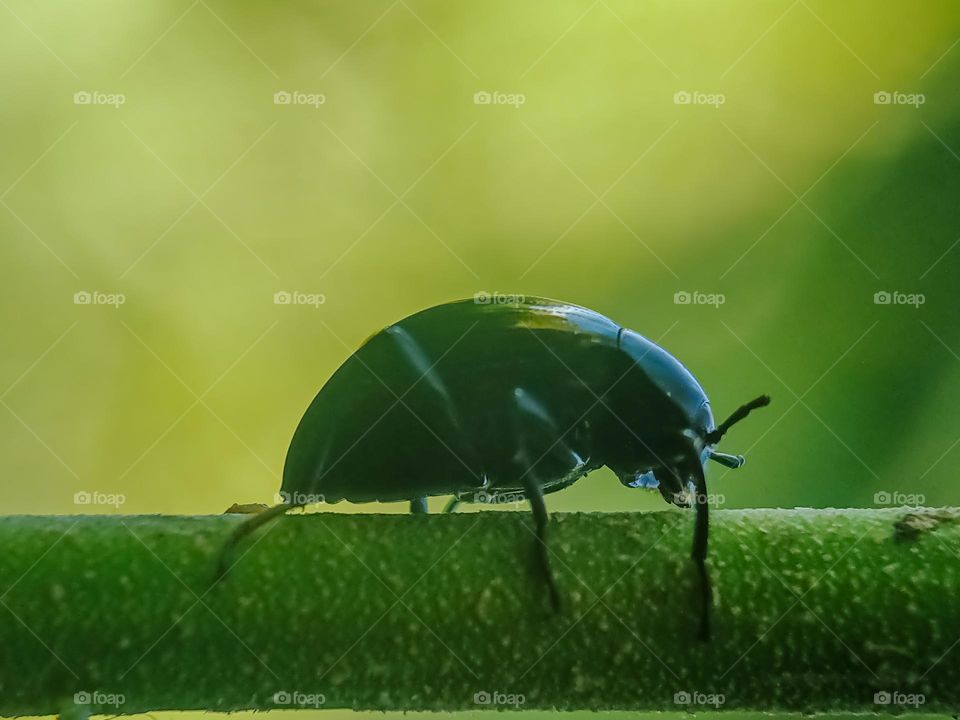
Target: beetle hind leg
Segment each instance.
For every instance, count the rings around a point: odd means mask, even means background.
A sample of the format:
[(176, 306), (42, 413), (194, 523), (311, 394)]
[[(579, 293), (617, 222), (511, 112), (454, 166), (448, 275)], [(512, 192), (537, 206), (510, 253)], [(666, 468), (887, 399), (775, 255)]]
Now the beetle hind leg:
[(449, 514), (455, 512), (461, 501), (458, 496), (453, 496), (448, 502), (444, 508), (443, 511), (444, 514)]
[(219, 555), (214, 584), (217, 584), (224, 579), (234, 563), (230, 562), (233, 552), (242, 540), (257, 529), (277, 517), (284, 514), (289, 510), (300, 505), (282, 503), (250, 515), (248, 519), (236, 526), (226, 542)]

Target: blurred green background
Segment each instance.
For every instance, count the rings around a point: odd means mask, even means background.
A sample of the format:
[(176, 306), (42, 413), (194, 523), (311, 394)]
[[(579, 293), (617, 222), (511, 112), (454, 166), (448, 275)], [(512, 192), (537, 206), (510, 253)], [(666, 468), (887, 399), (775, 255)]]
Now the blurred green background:
[[(548, 296), (590, 307), (664, 344), (699, 377), (720, 416), (762, 391), (775, 403), (730, 433), (722, 449), (749, 455), (748, 467), (734, 473), (711, 467), (713, 488), (729, 506), (865, 507), (894, 502), (957, 504), (950, 471), (960, 457), (960, 321), (956, 287), (960, 271), (960, 8), (953, 2), (908, 3), (543, 1), (463, 3), (424, 0), (278, 5), (198, 0), (164, 3), (48, 3), (2, 0), (0, 33), (3, 158), (0, 168), (0, 289), (4, 350), (0, 359), (0, 497), (5, 513), (218, 513), (234, 502), (272, 502), (289, 437), (311, 397), (348, 354), (375, 330), (421, 308), (484, 291)], [(666, 509), (657, 494), (625, 489), (605, 469), (548, 500), (551, 510)], [(77, 505), (77, 492), (123, 495), (123, 505)], [(277, 292), (323, 295), (323, 304), (276, 304)], [(340, 506), (333, 511), (405, 511), (405, 506)]]

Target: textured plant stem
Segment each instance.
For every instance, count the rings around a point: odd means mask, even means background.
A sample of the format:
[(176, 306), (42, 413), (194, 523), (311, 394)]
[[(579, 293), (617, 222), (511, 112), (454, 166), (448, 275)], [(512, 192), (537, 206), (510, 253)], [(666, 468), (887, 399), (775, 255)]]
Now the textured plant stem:
[[(716, 511), (712, 517), (710, 564), (715, 594), (712, 643), (696, 642), (697, 579), (689, 557), (692, 513), (556, 514), (551, 520), (552, 565), (566, 601), (561, 615), (551, 614), (545, 588), (534, 572), (530, 514), (491, 512), (420, 516), (317, 514), (281, 518), (241, 544), (226, 580), (210, 587), (223, 541), (243, 516), (163, 517), (156, 516), (8, 517), (0, 519), (0, 615), (0, 715), (81, 714), (88, 709), (112, 714), (174, 709), (228, 710), (304, 706), (398, 710), (456, 710), (492, 707), (660, 710), (734, 708), (764, 711), (906, 711), (923, 696), (922, 710), (956, 713), (960, 706), (960, 529), (951, 510)], [(874, 704), (877, 692), (890, 692), (891, 705)]]

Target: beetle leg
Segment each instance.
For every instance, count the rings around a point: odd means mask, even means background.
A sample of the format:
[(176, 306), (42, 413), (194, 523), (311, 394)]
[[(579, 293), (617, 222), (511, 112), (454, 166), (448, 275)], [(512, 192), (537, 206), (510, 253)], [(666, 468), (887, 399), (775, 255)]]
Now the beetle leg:
[(442, 512), (446, 514), (455, 512), (460, 503), (460, 499), (456, 496), (452, 496), (444, 508)]
[(428, 514), (428, 509), (426, 497), (419, 497), (410, 500), (410, 512), (413, 514)]
[(701, 606), (700, 626), (698, 636), (701, 641), (710, 641), (710, 617), (712, 605), (712, 591), (706, 561), (708, 546), (709, 520), (707, 489), (705, 475), (701, 464), (697, 461), (690, 463), (695, 482), (696, 492), (693, 499), (696, 509), (696, 521), (691, 556), (697, 568), (700, 582)]
[(250, 516), (247, 520), (236, 526), (226, 542), (220, 554), (214, 584), (220, 583), (234, 564), (228, 562), (233, 551), (242, 539), (271, 520), (283, 514), (295, 507), (302, 507), (302, 504), (298, 505), (282, 503)]
[(561, 597), (549, 565), (549, 552), (547, 544), (547, 530), (548, 516), (541, 487), (529, 474), (524, 479), (525, 493), (530, 501), (535, 521), (537, 544), (538, 563), (549, 591), (551, 602), (554, 612), (559, 612), (561, 608)]

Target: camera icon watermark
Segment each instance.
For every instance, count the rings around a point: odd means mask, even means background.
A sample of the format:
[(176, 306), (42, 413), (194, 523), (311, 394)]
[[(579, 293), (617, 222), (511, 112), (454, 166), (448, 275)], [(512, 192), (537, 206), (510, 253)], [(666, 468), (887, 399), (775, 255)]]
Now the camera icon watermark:
[(305, 305), (317, 308), (326, 302), (326, 296), (321, 293), (307, 293), (299, 291), (276, 291), (273, 295), (273, 303), (276, 305)]
[(878, 506), (888, 506), (899, 507), (903, 506), (912, 507), (920, 507), (926, 505), (926, 499), (924, 494), (918, 493), (905, 493), (897, 491), (879, 491), (874, 494), (873, 499), (874, 504)]
[(707, 93), (699, 91), (690, 91), (682, 90), (674, 93), (672, 102), (676, 105), (700, 105), (718, 108), (722, 106), (726, 103), (726, 96), (721, 93)]
[(508, 93), (497, 91), (479, 91), (474, 93), (473, 98), (474, 105), (506, 105), (518, 108), (526, 103), (526, 96), (521, 93)]
[(107, 93), (99, 91), (89, 91), (83, 90), (73, 93), (73, 101), (75, 105), (102, 105), (118, 108), (126, 103), (126, 96), (121, 93)]
[(316, 709), (325, 705), (326, 701), (325, 695), (321, 693), (307, 693), (296, 690), (282, 690), (275, 693), (272, 697), (274, 705), (285, 707), (306, 708), (311, 707)]
[(673, 300), (674, 304), (679, 305), (700, 305), (711, 306), (717, 309), (726, 302), (726, 298), (724, 294), (720, 293), (706, 293), (698, 291), (678, 291), (674, 293)]
[(76, 305), (102, 305), (111, 306), (117, 309), (126, 302), (126, 296), (122, 293), (107, 293), (99, 291), (90, 291), (83, 290), (73, 293), (73, 303)]
[(875, 105), (903, 105), (918, 108), (926, 102), (926, 95), (922, 93), (907, 93), (896, 91), (878, 91), (873, 94), (873, 101)]
[(317, 109), (326, 103), (326, 98), (325, 94), (317, 93), (308, 93), (300, 91), (279, 91), (274, 93), (273, 98), (273, 104), (278, 105), (307, 106)]
[(926, 298), (924, 294), (920, 293), (907, 293), (899, 291), (878, 291), (874, 293), (873, 300), (874, 304), (879, 305), (902, 305), (911, 306), (917, 309), (926, 302)]

